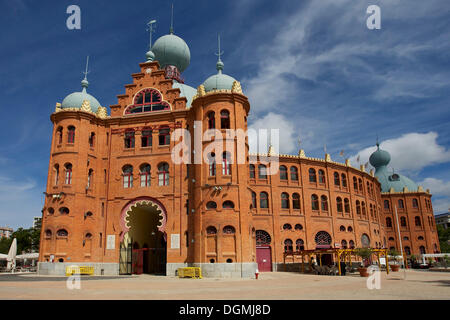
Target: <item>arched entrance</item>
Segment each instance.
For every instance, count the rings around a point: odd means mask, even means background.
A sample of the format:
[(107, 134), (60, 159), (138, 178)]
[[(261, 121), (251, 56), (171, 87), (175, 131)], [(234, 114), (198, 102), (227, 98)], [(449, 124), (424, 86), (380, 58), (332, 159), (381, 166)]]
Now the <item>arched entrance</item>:
[[(331, 245), (332, 241), (331, 235), (328, 232), (324, 231), (319, 231), (315, 236), (316, 249), (328, 249), (333, 247)], [(330, 254), (321, 254), (320, 257), (320, 264), (328, 266), (332, 265), (333, 261), (333, 256)]]
[(166, 248), (167, 236), (165, 230), (167, 218), (165, 208), (160, 202), (152, 198), (146, 197), (133, 200), (126, 205), (122, 211), (120, 224), (122, 229), (120, 252), (120, 274), (139, 274), (143, 273), (156, 274), (166, 274), (166, 264), (167, 260), (166, 255)]

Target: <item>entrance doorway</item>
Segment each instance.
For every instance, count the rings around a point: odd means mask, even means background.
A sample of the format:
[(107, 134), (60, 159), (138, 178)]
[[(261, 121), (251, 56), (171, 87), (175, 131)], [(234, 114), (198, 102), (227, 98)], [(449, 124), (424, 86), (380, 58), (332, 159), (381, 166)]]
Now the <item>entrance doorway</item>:
[(120, 267), (121, 273), (134, 274), (140, 274), (144, 273), (166, 275), (167, 250), (166, 237), (165, 233), (159, 230), (161, 223), (161, 210), (158, 205), (147, 201), (134, 204), (127, 213), (125, 218), (126, 224), (129, 228), (125, 235), (121, 244)]
[(259, 273), (260, 272), (270, 272), (272, 271), (272, 267), (271, 250), (270, 246), (257, 246), (256, 249), (256, 259), (258, 266)]

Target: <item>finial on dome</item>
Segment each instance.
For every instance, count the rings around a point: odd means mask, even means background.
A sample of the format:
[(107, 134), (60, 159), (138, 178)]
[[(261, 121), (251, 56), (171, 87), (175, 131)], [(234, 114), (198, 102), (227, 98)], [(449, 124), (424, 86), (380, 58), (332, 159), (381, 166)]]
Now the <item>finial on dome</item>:
[(173, 4), (172, 2), (171, 11), (171, 24), (170, 26), (169, 33), (172, 34), (174, 33), (173, 26)]
[(152, 49), (152, 33), (156, 32), (155, 31), (155, 27), (157, 26), (154, 26), (156, 22), (156, 20), (152, 20), (147, 23), (148, 28), (147, 31), (149, 31), (150, 36), (149, 43), (149, 50), (146, 54), (147, 61), (149, 62), (154, 61), (155, 55), (151, 49)]
[(378, 135), (377, 133), (376, 144), (378, 150), (379, 148), (379, 140)]
[(85, 72), (83, 72), (85, 76), (83, 80), (81, 81), (82, 91), (85, 92), (87, 87), (88, 87), (89, 83), (87, 79), (87, 74), (89, 73), (88, 68), (89, 56), (87, 56), (86, 67)]
[(222, 73), (222, 69), (223, 71), (224, 64), (221, 60), (221, 56), (224, 52), (220, 50), (220, 34), (218, 34), (218, 51), (219, 52), (215, 53), (218, 57), (218, 60), (216, 64), (216, 68), (219, 74)]

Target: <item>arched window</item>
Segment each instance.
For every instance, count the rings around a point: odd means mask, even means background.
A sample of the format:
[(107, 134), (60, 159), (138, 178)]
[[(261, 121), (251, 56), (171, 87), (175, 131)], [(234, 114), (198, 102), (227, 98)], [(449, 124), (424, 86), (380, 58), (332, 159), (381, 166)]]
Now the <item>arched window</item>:
[(75, 141), (75, 127), (73, 126), (69, 126), (68, 129), (68, 138), (67, 142), (70, 143), (74, 143)]
[(208, 129), (215, 129), (215, 112), (212, 111), (207, 114), (208, 122)]
[(56, 133), (56, 140), (58, 144), (61, 144), (62, 143), (63, 129), (61, 126), (57, 128)]
[(47, 211), (49, 215), (53, 215), (54, 213), (54, 208), (50, 207), (47, 209)]
[(387, 217), (386, 220), (386, 227), (391, 228), (392, 228), (392, 219), (389, 217)]
[(291, 166), (293, 167), (290, 167), (291, 180), (294, 181), (298, 181), (298, 171), (297, 167)]
[(268, 194), (265, 192), (261, 192), (260, 195), (260, 208), (268, 208)]
[(284, 242), (284, 252), (292, 252), (293, 250), (293, 243), (291, 239), (286, 239)]
[(213, 152), (208, 154), (209, 170), (209, 176), (215, 176), (216, 174), (216, 162), (215, 153)]
[(419, 216), (416, 216), (415, 219), (415, 226), (421, 226), (421, 220)]
[(337, 208), (337, 212), (343, 213), (343, 206), (342, 199), (339, 197), (336, 198)]
[(329, 233), (325, 231), (319, 231), (315, 236), (315, 243), (318, 245), (330, 245), (332, 241), (332, 239)]
[(249, 171), (250, 177), (251, 179), (255, 179), (255, 166), (252, 164), (250, 164), (249, 167)]
[(48, 228), (45, 232), (45, 237), (47, 238), (51, 238), (52, 236), (52, 231), (49, 229)]
[(89, 211), (85, 213), (84, 216), (85, 220), (87, 217), (92, 217), (93, 215), (93, 213)]
[(304, 241), (301, 239), (297, 239), (296, 242), (296, 251), (304, 250)]
[(228, 226), (230, 225), (226, 226), (223, 229), (223, 233), (226, 234), (235, 234), (235, 228), (232, 226)]
[(384, 209), (389, 210), (390, 209), (390, 205), (389, 200), (384, 200)]
[(88, 233), (85, 234), (85, 239), (92, 239), (92, 234), (88, 232)]
[(166, 110), (170, 110), (170, 107), (167, 102), (163, 101), (161, 95), (156, 89), (146, 88), (137, 93), (134, 99), (134, 104), (130, 106), (125, 110), (125, 114), (129, 114), (147, 112)]
[(63, 229), (59, 229), (57, 232), (57, 236), (60, 237), (68, 237), (68, 233), (67, 230)]
[(359, 189), (360, 192), (363, 192), (363, 184), (362, 179), (358, 179)]
[(398, 201), (398, 205), (399, 209), (403, 209), (404, 207), (404, 203), (402, 199), (399, 199)]
[(358, 200), (356, 200), (356, 212), (359, 217), (361, 214), (361, 210), (360, 201)]
[(319, 183), (325, 184), (325, 175), (324, 171), (320, 169), (321, 170), (318, 170)]
[(413, 208), (418, 208), (418, 200), (415, 198), (412, 199), (412, 204)]
[(263, 230), (256, 230), (255, 235), (256, 240), (256, 244), (257, 246), (266, 245), (270, 245), (271, 241), (271, 239), (270, 234)]
[(341, 242), (341, 246), (343, 249), (347, 249), (347, 241), (346, 240), (342, 240)]
[(410, 256), (411, 255), (411, 251), (409, 246), (406, 246), (405, 248), (405, 252), (407, 256)]
[(341, 175), (342, 185), (345, 189), (347, 186), (347, 181), (346, 174), (342, 173)]
[(221, 125), (221, 129), (230, 129), (230, 115), (228, 111), (226, 110), (222, 110), (220, 113)]
[(225, 175), (231, 175), (231, 154), (228, 152), (223, 152), (222, 159), (222, 174)]
[(133, 129), (128, 129), (125, 131), (124, 138), (124, 147), (127, 148), (134, 148), (135, 146), (135, 133)]
[(251, 193), (252, 201), (252, 208), (256, 208), (257, 206), (257, 202), (256, 193), (252, 191)]
[(365, 218), (366, 216), (366, 206), (364, 201), (361, 202), (362, 214)]
[(358, 192), (358, 182), (356, 177), (353, 177), (353, 179), (354, 191)]
[(258, 164), (258, 178), (261, 179), (267, 179), (267, 169), (265, 165), (260, 164), (259, 166)]
[(234, 207), (235, 207), (233, 202), (228, 200), (224, 202), (223, 201), (222, 208), (225, 209), (234, 209)]
[(123, 176), (123, 187), (126, 188), (131, 188), (133, 185), (133, 167), (130, 165), (126, 165), (122, 168)]
[(147, 187), (151, 185), (151, 177), (150, 175), (151, 167), (149, 164), (145, 163), (140, 166), (140, 181), (141, 187)]
[(364, 233), (361, 237), (361, 241), (362, 247), (368, 247), (366, 248), (370, 247), (370, 239), (368, 235)]
[(160, 163), (158, 166), (158, 174), (159, 186), (165, 186), (169, 185), (169, 166), (168, 164), (164, 162), (165, 163)]
[(216, 202), (212, 201), (208, 201), (210, 202), (207, 202), (206, 207), (208, 210), (212, 210), (217, 208), (217, 206)]
[(426, 254), (426, 251), (424, 246), (420, 246), (419, 249), (421, 254)]
[(404, 237), (403, 238), (404, 241), (409, 241), (409, 237), (406, 236)]
[(89, 169), (88, 174), (87, 184), (87, 188), (90, 188), (91, 187), (91, 183), (93, 179), (93, 169)]
[(217, 230), (214, 226), (211, 226), (207, 227), (206, 231), (207, 235), (215, 235), (217, 234)]
[(281, 195), (281, 208), (285, 209), (289, 209), (289, 194), (284, 192)]
[(312, 210), (319, 210), (319, 207), (318, 196), (314, 194), (311, 197), (311, 202)]
[(283, 225), (283, 230), (292, 230), (292, 228), (291, 224), (287, 223)]
[(58, 185), (59, 181), (59, 164), (55, 164), (54, 167), (54, 185)]
[(340, 231), (343, 232), (347, 231), (346, 230), (345, 226), (341, 225), (340, 227)]
[(424, 240), (424, 237), (423, 236), (419, 236), (418, 239), (419, 240)]
[(91, 133), (88, 140), (89, 144), (89, 145), (92, 149), (94, 146), (95, 138), (95, 134), (96, 133), (92, 132)]
[(334, 172), (334, 183), (336, 186), (340, 186), (340, 178), (338, 173), (336, 172)]
[(354, 241), (352, 240), (350, 240), (349, 243), (349, 247), (350, 249), (354, 249), (355, 247)]
[(353, 232), (353, 229), (350, 225), (347, 229), (348, 232)]
[(321, 210), (324, 211), (328, 211), (328, 204), (327, 197), (324, 195), (322, 195), (321, 198)]
[(303, 230), (303, 226), (300, 224), (296, 224), (295, 226), (295, 230), (299, 231)]
[(300, 209), (300, 195), (298, 193), (294, 193), (292, 196), (292, 199), (293, 209)]
[(144, 128), (142, 131), (141, 140), (141, 147), (148, 147), (152, 146), (152, 130), (148, 128)]
[(66, 164), (65, 165), (65, 184), (71, 184), (72, 180), (72, 164), (68, 163)]
[(372, 204), (369, 204), (369, 206), (370, 216), (373, 217), (373, 208)]
[(309, 181), (311, 182), (315, 182), (317, 181), (316, 177), (316, 173), (315, 169), (311, 168), (309, 170)]
[(67, 207), (61, 207), (59, 210), (60, 214), (64, 215), (68, 215), (70, 211), (69, 210)]
[(283, 165), (281, 166), (280, 167), (280, 180), (288, 180), (287, 167)]
[(159, 129), (159, 145), (170, 145), (170, 128), (166, 127), (163, 127)]
[(345, 198), (344, 201), (344, 205), (345, 213), (350, 213), (350, 203), (348, 198)]
[(402, 227), (406, 227), (407, 225), (406, 219), (405, 217), (401, 217), (400, 220), (400, 224)]

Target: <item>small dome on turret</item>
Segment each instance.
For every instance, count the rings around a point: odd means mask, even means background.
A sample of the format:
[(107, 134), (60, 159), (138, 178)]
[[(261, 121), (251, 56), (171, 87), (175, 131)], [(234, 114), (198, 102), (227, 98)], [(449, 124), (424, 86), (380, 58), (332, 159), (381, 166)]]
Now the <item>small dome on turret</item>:
[(377, 150), (373, 153), (371, 155), (369, 159), (370, 164), (374, 167), (377, 168), (383, 166), (387, 166), (389, 163), (391, 159), (390, 154), (386, 151), (379, 149), (379, 145), (377, 142)]

